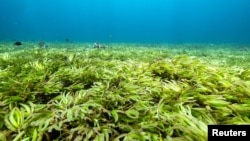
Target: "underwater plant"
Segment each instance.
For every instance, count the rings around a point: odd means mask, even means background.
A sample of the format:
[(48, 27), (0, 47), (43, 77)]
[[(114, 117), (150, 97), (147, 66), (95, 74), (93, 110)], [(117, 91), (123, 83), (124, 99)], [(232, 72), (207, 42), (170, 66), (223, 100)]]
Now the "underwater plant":
[[(51, 43), (49, 49), (36, 48), (34, 43), (24, 43), (29, 47), (16, 50), (9, 48), (9, 44), (1, 44), (0, 73), (0, 140), (6, 141), (11, 140), (15, 141), (22, 140), (42, 141), (61, 140), (69, 141), (73, 140), (118, 141), (129, 141), (133, 140), (146, 141), (180, 140), (195, 141), (207, 140), (207, 124), (241, 124), (250, 123), (250, 90), (249, 51), (243, 53), (247, 56), (239, 57), (239, 51), (207, 49), (205, 44), (202, 50), (178, 45), (166, 45), (166, 47), (147, 47), (143, 45), (123, 44), (113, 44), (111, 49), (99, 50), (92, 48), (85, 49), (86, 44), (74, 44), (75, 48), (65, 49), (65, 44)], [(225, 54), (222, 59), (221, 51)], [(200, 55), (205, 51), (207, 55)]]

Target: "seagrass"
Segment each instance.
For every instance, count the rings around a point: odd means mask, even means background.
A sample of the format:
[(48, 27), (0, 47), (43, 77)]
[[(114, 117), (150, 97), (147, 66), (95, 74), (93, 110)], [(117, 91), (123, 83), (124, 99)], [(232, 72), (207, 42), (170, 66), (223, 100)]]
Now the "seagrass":
[(10, 43), (1, 43), (0, 52), (0, 140), (5, 141), (13, 140), (36, 141), (56, 140), (75, 141), (88, 140), (103, 141), (129, 141), (133, 140), (146, 141), (160, 141), (169, 140), (178, 141), (182, 140), (189, 141), (199, 141), (206, 140), (208, 124), (250, 124), (250, 68), (250, 54), (249, 50), (242, 51), (230, 45), (217, 45), (216, 47), (205, 44), (192, 45), (188, 44), (161, 44), (152, 46), (145, 44), (110, 44), (111, 48), (101, 49), (94, 49), (87, 43), (62, 44), (58, 43), (48, 43), (49, 48), (41, 49), (34, 43), (28, 42), (21, 48), (16, 48)]

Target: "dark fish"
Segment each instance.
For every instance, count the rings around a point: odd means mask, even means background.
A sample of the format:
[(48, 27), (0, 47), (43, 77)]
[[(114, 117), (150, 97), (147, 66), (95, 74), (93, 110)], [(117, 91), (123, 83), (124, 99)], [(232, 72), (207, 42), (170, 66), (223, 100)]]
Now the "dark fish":
[(65, 39), (67, 43), (69, 40), (68, 38)]
[(22, 42), (18, 41), (13, 44), (17, 46), (23, 45), (22, 44)]

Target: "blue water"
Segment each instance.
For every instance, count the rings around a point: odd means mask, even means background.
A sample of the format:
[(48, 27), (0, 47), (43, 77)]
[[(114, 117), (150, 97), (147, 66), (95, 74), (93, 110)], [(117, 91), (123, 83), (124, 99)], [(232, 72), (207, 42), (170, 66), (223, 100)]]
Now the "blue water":
[(49, 41), (63, 41), (67, 38), (74, 42), (92, 42), (96, 41), (103, 42), (155, 42), (178, 43), (195, 43), (199, 42), (206, 43), (250, 43), (250, 0), (0, 0), (0, 41), (13, 41), (17, 40), (34, 41), (40, 40)]

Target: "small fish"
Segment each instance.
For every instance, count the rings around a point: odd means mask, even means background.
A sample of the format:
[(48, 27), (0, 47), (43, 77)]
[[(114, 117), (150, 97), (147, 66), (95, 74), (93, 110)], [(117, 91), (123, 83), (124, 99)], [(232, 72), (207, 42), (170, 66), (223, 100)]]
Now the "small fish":
[(39, 47), (42, 48), (48, 48), (48, 44), (47, 46), (44, 41), (39, 41), (38, 44)]
[(23, 45), (22, 44), (22, 42), (18, 41), (13, 44), (17, 46)]
[(94, 48), (100, 48), (100, 46), (99, 42), (95, 42), (94, 44)]

